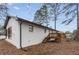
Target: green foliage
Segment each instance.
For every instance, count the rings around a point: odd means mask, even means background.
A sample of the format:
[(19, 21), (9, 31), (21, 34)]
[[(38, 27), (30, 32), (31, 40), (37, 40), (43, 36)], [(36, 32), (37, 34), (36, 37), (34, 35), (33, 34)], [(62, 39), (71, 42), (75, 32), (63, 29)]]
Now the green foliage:
[(43, 5), (40, 9), (36, 11), (34, 18), (34, 22), (39, 24), (44, 25), (44, 24), (48, 25), (48, 19), (47, 21), (48, 17), (48, 13), (47, 6), (45, 5)]
[[(34, 19), (35, 22), (40, 24), (47, 23), (48, 25), (49, 21), (52, 21), (50, 20), (54, 21), (53, 20), (56, 21), (58, 20), (58, 16), (61, 14), (64, 14), (65, 16), (65, 20), (62, 21), (62, 24), (64, 24), (68, 25), (69, 24), (76, 18), (77, 14), (77, 8), (78, 10), (77, 6), (78, 7), (77, 5), (79, 4), (73, 3), (63, 3), (65, 4), (57, 3), (46, 3), (45, 5), (44, 3), (40, 9), (36, 11)], [(46, 11), (43, 11), (44, 10)], [(46, 20), (46, 21), (45, 22), (45, 20)], [(55, 24), (55, 26), (56, 26), (56, 25)]]
[(56, 21), (58, 16), (60, 12), (59, 13), (60, 7), (61, 4), (55, 3), (46, 3), (41, 5), (43, 6), (38, 10), (36, 12), (34, 18), (34, 22), (39, 24), (44, 25), (46, 24), (46, 26), (50, 25), (51, 20), (52, 21), (55, 21), (55, 28), (56, 26)]

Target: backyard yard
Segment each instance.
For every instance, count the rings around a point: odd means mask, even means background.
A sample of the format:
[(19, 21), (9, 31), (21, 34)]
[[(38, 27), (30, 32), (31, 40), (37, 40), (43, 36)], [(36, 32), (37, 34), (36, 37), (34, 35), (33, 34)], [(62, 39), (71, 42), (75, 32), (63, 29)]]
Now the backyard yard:
[(79, 42), (75, 41), (66, 42), (66, 41), (60, 43), (54, 42), (43, 43), (36, 45), (25, 48), (21, 49), (18, 49), (14, 46), (4, 40), (0, 40), (0, 55), (75, 55), (73, 54), (78, 55), (79, 55)]

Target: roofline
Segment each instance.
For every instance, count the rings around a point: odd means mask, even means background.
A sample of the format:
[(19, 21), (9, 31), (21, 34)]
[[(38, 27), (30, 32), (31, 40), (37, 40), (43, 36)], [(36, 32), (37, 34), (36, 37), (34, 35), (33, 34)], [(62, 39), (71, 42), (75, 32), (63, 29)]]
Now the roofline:
[[(17, 21), (21, 21), (21, 22), (27, 22), (27, 23), (30, 23), (44, 28), (47, 28), (51, 30), (56, 30), (51, 28), (50, 28), (46, 26), (41, 25), (21, 18), (18, 18)], [(57, 31), (57, 30), (56, 31)]]
[(10, 18), (15, 17), (17, 16), (6, 16), (6, 21), (5, 19), (4, 28), (3, 26), (4, 30), (6, 28), (8, 23), (10, 19)]
[[(17, 17), (16, 21), (26, 22), (29, 23), (42, 27), (52, 30), (53, 30), (60, 32), (57, 30), (53, 29), (46, 26), (41, 25), (30, 21), (23, 19), (19, 17)], [(4, 28), (6, 28), (10, 18), (15, 17), (17, 16), (7, 16), (6, 19), (4, 26)]]
[(8, 22), (10, 18), (11, 17), (7, 16), (4, 24), (4, 30), (7, 26)]

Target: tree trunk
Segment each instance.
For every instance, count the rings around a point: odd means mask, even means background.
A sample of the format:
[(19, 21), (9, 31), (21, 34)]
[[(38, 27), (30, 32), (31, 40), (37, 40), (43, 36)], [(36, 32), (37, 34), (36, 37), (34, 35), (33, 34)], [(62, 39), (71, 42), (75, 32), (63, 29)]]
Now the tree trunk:
[(76, 4), (77, 8), (77, 30), (75, 38), (75, 40), (79, 41), (79, 18), (78, 7), (78, 3)]
[(56, 25), (57, 17), (57, 2), (55, 5), (55, 11), (54, 9), (55, 13), (54, 12), (55, 17), (54, 28), (56, 30), (57, 23)]

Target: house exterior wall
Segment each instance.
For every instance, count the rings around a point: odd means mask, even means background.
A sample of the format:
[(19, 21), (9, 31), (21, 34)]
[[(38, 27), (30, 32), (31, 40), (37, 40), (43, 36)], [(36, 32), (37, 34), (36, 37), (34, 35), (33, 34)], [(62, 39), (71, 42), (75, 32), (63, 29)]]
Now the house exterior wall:
[(20, 40), (19, 41), (20, 37), (19, 34), (20, 36), (19, 31), (19, 23), (17, 22), (15, 17), (13, 17), (11, 18), (10, 19), (7, 25), (6, 29), (9, 29), (7, 28), (12, 27), (12, 35), (10, 39), (8, 39), (8, 35), (6, 39), (6, 40), (18, 48), (20, 48), (19, 42)]
[[(40, 26), (35, 25), (30, 23), (24, 22), (22, 22), (21, 29), (21, 34), (22, 32), (21, 36), (22, 34), (21, 39), (22, 47), (25, 47), (37, 44), (41, 43), (48, 34), (49, 34), (49, 29), (46, 29), (46, 33), (44, 32), (45, 30), (45, 28)], [(9, 40), (8, 37), (8, 35), (6, 39), (6, 40), (18, 48), (18, 49), (21, 48), (20, 45), (20, 24), (18, 21), (17, 22), (15, 17), (11, 17), (7, 25), (6, 29), (9, 29), (7, 28), (12, 27), (12, 36)], [(33, 32), (29, 32), (29, 25), (32, 25), (33, 27)], [(50, 31), (51, 33), (52, 31), (53, 30)]]
[[(26, 23), (22, 23), (22, 47), (25, 47), (37, 44), (41, 43), (44, 39), (49, 33), (49, 29), (46, 29), (46, 33), (44, 32), (45, 28), (44, 27), (40, 27), (33, 24)], [(33, 27), (33, 32), (29, 32), (29, 25), (32, 25)], [(52, 31), (51, 30), (51, 32), (52, 32)]]

